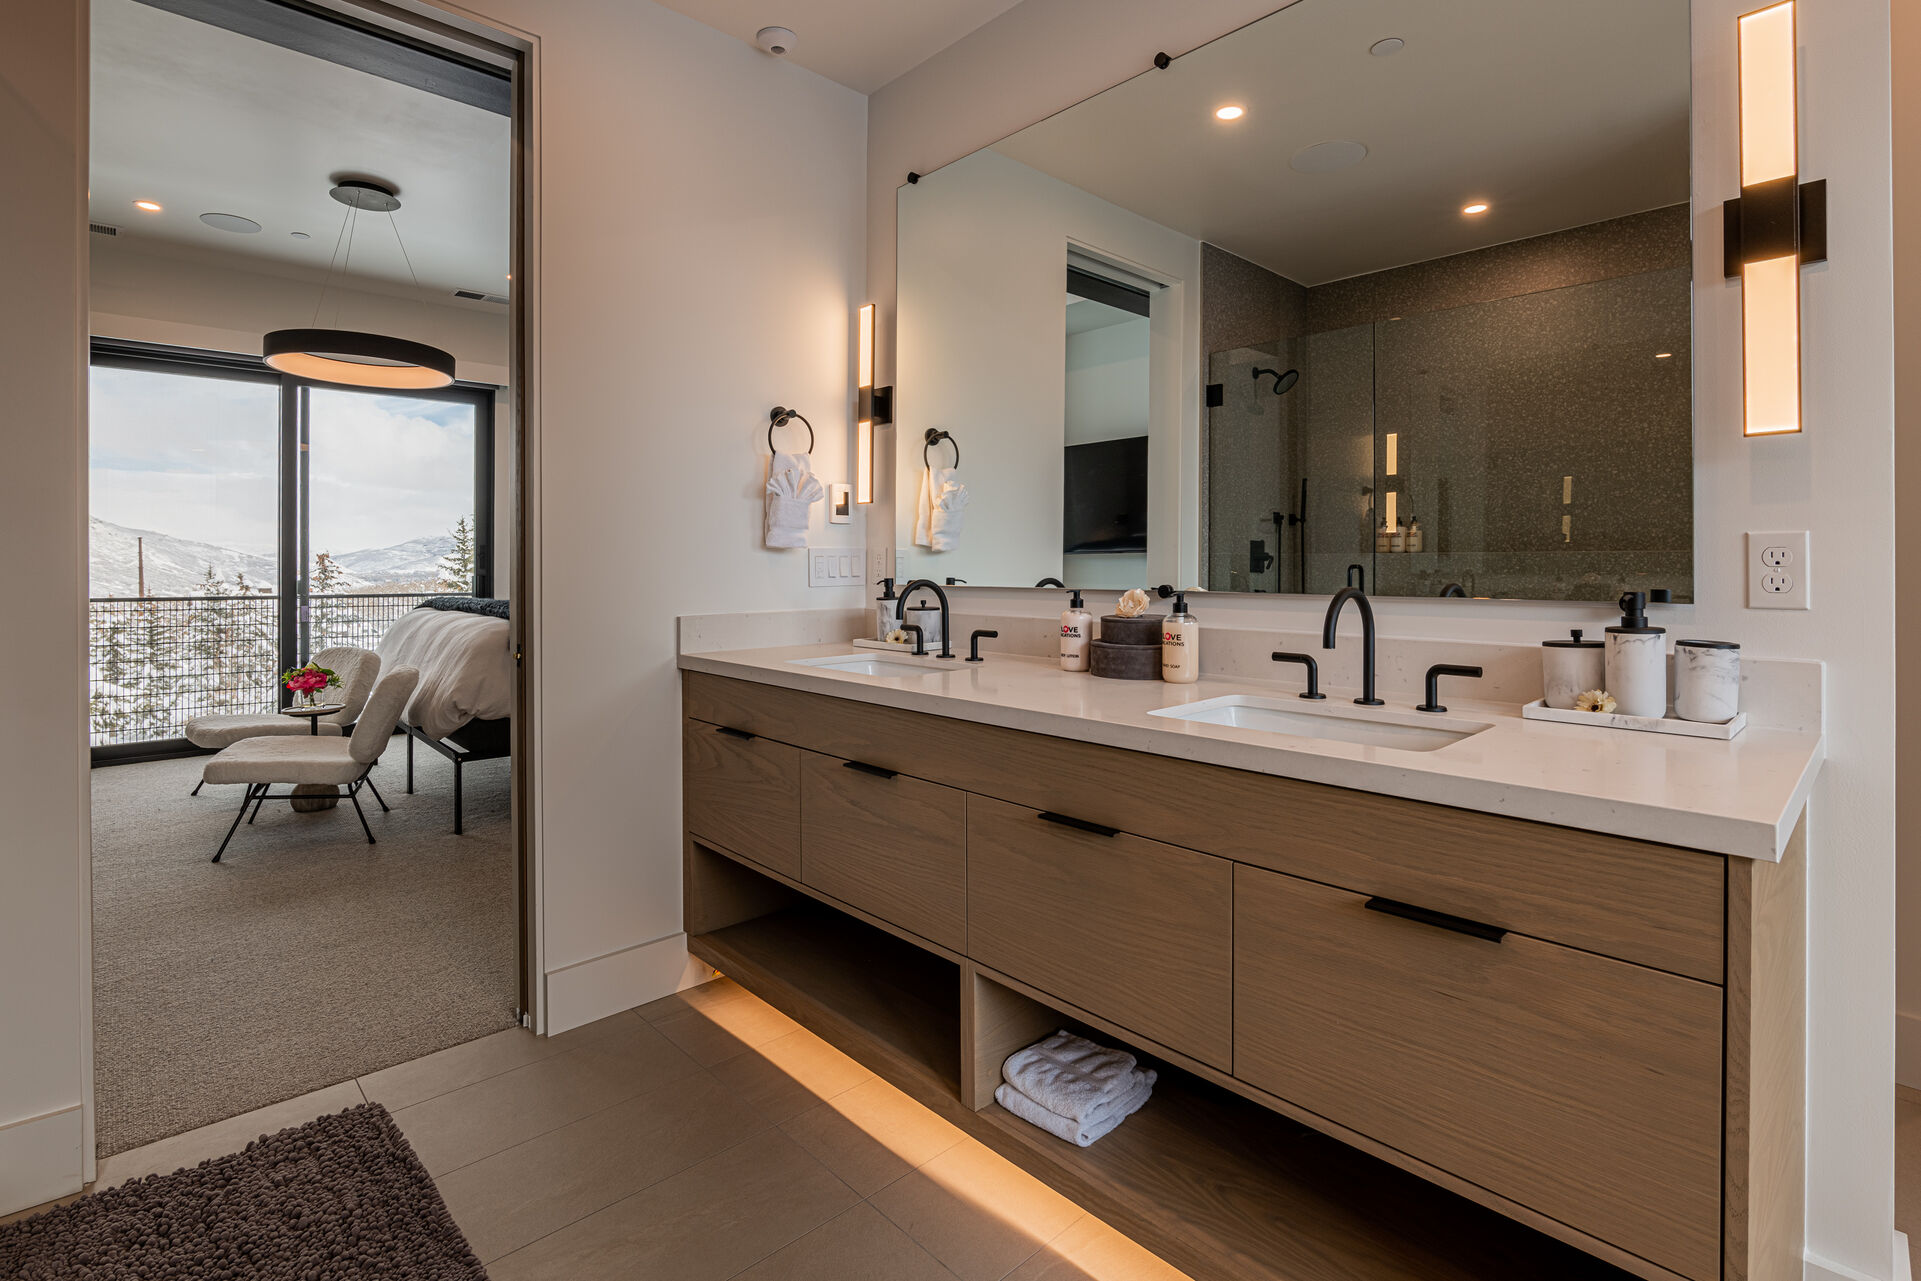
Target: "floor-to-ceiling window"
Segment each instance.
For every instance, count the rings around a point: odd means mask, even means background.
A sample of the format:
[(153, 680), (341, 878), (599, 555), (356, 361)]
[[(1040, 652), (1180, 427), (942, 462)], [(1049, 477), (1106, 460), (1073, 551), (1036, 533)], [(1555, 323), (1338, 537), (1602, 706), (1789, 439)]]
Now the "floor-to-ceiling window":
[(276, 674), (330, 645), (374, 646), (392, 621), (432, 594), (492, 595), (493, 389), (461, 385), (430, 392), (368, 392), (286, 378), (253, 359), (102, 344), (95, 351), (90, 382), (90, 732), (97, 756), (150, 755), (179, 747), (186, 719), (210, 712), (267, 712), (283, 701)]

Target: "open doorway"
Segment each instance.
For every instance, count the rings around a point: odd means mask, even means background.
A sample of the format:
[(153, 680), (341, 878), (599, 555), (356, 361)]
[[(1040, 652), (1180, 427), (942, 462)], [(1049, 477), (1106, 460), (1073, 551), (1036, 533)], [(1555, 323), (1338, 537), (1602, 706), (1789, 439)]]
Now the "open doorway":
[[(89, 733), (93, 749), (95, 1144), (102, 1157), (510, 1027), (524, 1015), (522, 864), (512, 799), (525, 761), (509, 751), (519, 682), (513, 615), (516, 428), (513, 395), (514, 90), (511, 69), (339, 13), (267, 0), (94, 0), (92, 15)], [(448, 359), (451, 381), (405, 350), (302, 347), (293, 361), (261, 358), (266, 334), (320, 328), (424, 346)], [(311, 662), (334, 674), (307, 714), (285, 677)], [(310, 352), (363, 365), (340, 371), (303, 358)]]

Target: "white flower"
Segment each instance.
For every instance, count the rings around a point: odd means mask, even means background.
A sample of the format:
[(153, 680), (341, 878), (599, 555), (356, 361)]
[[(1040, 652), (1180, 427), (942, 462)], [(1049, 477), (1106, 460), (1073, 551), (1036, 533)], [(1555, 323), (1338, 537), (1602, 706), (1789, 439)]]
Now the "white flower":
[(1575, 701), (1575, 709), (1586, 712), (1611, 713), (1618, 707), (1615, 698), (1604, 690), (1596, 689), (1579, 694)]

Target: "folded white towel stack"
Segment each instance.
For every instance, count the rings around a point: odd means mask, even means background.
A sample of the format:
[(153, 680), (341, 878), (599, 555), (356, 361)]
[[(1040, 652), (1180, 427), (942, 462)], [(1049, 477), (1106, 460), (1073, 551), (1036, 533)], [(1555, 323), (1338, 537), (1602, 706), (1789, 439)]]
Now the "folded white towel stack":
[(776, 452), (773, 456), (766, 485), (765, 522), (765, 545), (770, 548), (802, 548), (806, 546), (811, 506), (825, 495), (822, 484), (812, 473), (807, 455)]
[(1132, 1054), (1100, 1046), (1064, 1030), (1007, 1058), (1003, 1066), (1004, 1083), (996, 1090), (996, 1100), (1008, 1111), (1062, 1139), (1084, 1147), (1104, 1137), (1147, 1102), (1158, 1076), (1153, 1070), (1140, 1068)]

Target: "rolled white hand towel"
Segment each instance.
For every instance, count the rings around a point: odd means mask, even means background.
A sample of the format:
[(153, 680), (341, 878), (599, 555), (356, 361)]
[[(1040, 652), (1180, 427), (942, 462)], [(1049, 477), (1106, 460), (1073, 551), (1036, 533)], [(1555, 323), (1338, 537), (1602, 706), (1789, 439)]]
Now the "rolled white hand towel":
[(995, 1099), (1007, 1111), (1061, 1139), (1085, 1148), (1110, 1133), (1148, 1101), (1156, 1076), (1152, 1069), (1134, 1073), (1132, 1088), (1112, 1098), (1083, 1119), (1075, 1120), (1052, 1112), (1010, 1084), (1004, 1083), (997, 1088)]
[(825, 495), (822, 484), (811, 472), (811, 466), (806, 455), (777, 452), (773, 456), (766, 485), (765, 518), (765, 545), (771, 548), (797, 548), (806, 547), (811, 505)]
[(951, 551), (957, 547), (964, 524), (964, 513), (970, 497), (967, 487), (955, 478), (953, 469), (945, 469), (945, 479), (940, 480), (931, 501), (929, 532), (929, 547), (935, 551)]
[(1124, 1051), (1102, 1046), (1063, 1030), (1009, 1056), (1002, 1066), (1005, 1081), (1052, 1112), (1077, 1122), (1086, 1119), (1096, 1108), (1133, 1089), (1138, 1075), (1136, 1058)]

